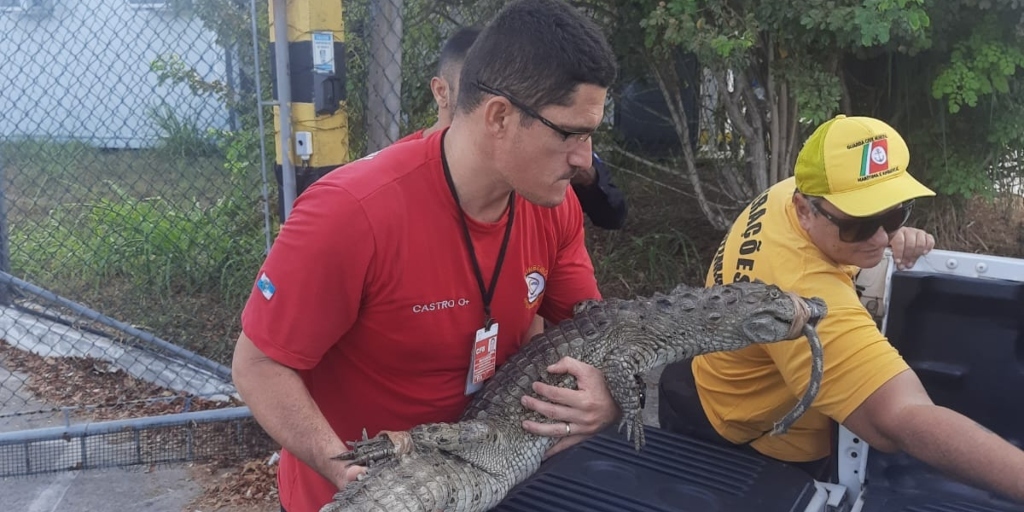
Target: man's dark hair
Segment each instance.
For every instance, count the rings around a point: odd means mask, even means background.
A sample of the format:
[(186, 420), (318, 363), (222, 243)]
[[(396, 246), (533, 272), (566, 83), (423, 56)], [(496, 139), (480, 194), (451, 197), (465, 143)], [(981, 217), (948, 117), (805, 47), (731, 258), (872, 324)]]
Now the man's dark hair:
[(473, 85), (478, 81), (487, 86), (503, 91), (536, 110), (549, 105), (568, 105), (577, 86), (584, 83), (608, 88), (615, 79), (617, 70), (614, 54), (600, 28), (576, 9), (560, 0), (519, 0), (506, 6), (480, 34), (467, 55), (460, 78), (457, 109), (466, 112), (474, 110), (482, 101), (484, 93)]
[(437, 75), (449, 81), (459, 78), (452, 73), (454, 67), (462, 64), (465, 60), (467, 54), (482, 30), (476, 27), (463, 27), (456, 31), (443, 45), (438, 60), (438, 64)]

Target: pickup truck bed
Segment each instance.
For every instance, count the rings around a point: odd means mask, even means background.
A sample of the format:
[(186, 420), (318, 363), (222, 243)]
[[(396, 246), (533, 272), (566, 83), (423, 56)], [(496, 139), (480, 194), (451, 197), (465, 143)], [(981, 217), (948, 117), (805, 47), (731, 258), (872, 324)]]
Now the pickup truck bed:
[[(699, 512), (733, 511), (970, 512), (1024, 512), (1024, 506), (945, 477), (905, 454), (886, 454), (874, 451), (848, 431), (839, 426), (835, 476), (827, 482), (815, 481), (802, 471), (787, 464), (648, 427), (648, 445), (640, 455), (613, 428), (548, 460), (534, 476), (517, 486), (495, 510), (499, 512), (551, 511), (690, 511)], [(1024, 441), (1024, 287), (1024, 260), (934, 250), (908, 271), (893, 272), (890, 260), (862, 275), (867, 281), (862, 299), (889, 338), (920, 377), (934, 402), (965, 414), (1020, 447)]]
[(804, 511), (818, 492), (813, 479), (802, 470), (770, 460), (657, 429), (647, 428), (647, 446), (637, 455), (631, 443), (611, 429), (554, 457), (536, 474), (511, 492), (494, 512), (534, 512), (544, 510), (574, 512), (617, 512), (626, 511), (649, 512), (689, 511), (696, 512), (759, 512), (767, 510)]

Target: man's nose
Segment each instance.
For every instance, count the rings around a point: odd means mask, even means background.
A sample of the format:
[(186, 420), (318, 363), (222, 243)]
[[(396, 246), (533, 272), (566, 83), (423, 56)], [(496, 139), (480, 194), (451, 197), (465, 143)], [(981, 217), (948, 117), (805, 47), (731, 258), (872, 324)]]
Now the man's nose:
[(570, 151), (568, 157), (568, 162), (570, 166), (582, 169), (589, 169), (593, 163), (592, 143), (590, 137), (584, 142), (575, 141), (574, 147)]
[(888, 245), (890, 238), (890, 234), (880, 225), (870, 240), (872, 242), (878, 244)]

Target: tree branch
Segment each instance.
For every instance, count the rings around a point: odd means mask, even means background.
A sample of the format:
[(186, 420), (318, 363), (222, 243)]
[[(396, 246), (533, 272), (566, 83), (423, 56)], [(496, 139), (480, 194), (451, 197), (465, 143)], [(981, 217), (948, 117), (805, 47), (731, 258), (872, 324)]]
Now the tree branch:
[[(719, 96), (735, 129), (740, 135), (749, 140), (753, 138), (755, 134), (753, 129), (746, 119), (738, 103), (739, 99), (733, 97), (733, 93), (728, 92), (728, 82), (723, 71), (713, 71), (716, 82), (718, 82)], [(741, 96), (739, 87), (737, 87), (736, 95)], [(736, 83), (740, 82), (737, 78)]]
[(799, 106), (796, 101), (793, 101), (790, 106), (786, 143), (786, 154), (785, 163), (783, 168), (784, 174), (780, 176), (780, 180), (787, 178), (793, 174), (798, 148), (801, 147), (801, 141), (797, 140), (799, 123)]
[[(697, 172), (695, 158), (690, 144), (686, 113), (681, 100), (678, 84), (678, 79), (672, 66), (666, 66), (671, 74), (671, 79), (667, 80), (662, 66), (648, 58), (648, 67), (652, 70), (668, 106), (671, 117), (683, 150), (685, 175), (694, 191), (698, 204), (708, 221), (718, 229), (727, 229), (730, 224), (729, 219), (723, 214), (720, 206), (712, 204), (705, 192), (700, 178)], [(673, 87), (667, 82), (672, 82)]]

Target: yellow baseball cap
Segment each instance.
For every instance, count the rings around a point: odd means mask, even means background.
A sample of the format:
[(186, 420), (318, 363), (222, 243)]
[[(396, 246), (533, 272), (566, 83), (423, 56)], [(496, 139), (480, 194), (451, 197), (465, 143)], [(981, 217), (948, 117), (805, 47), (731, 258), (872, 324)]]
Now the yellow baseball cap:
[(915, 198), (936, 195), (907, 172), (910, 158), (909, 150), (903, 138), (892, 127), (881, 121), (870, 117), (850, 117), (839, 115), (817, 128), (805, 143), (798, 156), (795, 166), (795, 177), (798, 190), (805, 195), (822, 197), (846, 214), (857, 217), (871, 216)]

